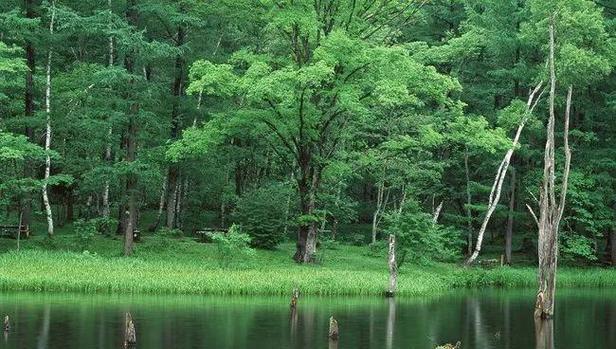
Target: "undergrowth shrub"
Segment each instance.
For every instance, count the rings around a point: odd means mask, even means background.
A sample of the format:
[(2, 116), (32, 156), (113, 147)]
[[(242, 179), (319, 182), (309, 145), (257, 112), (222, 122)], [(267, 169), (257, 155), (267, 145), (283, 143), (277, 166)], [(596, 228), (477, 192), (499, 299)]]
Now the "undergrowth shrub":
[(238, 201), (235, 216), (236, 221), (241, 224), (242, 230), (248, 234), (251, 238), (251, 246), (266, 249), (274, 249), (284, 238), (284, 231), (285, 225), (290, 219), (290, 206), (292, 192), (290, 186), (280, 185), (271, 185), (256, 189), (242, 196)]
[(208, 233), (210, 237), (217, 247), (217, 258), (218, 262), (221, 267), (226, 267), (230, 266), (232, 262), (242, 258), (248, 258), (254, 256), (254, 250), (250, 248), (251, 240), (250, 235), (243, 233), (237, 225), (232, 225), (226, 234), (221, 232)]
[(74, 222), (74, 226), (76, 234), (75, 245), (76, 249), (80, 251), (88, 250), (90, 247), (95, 236), (98, 232), (97, 227), (97, 222), (94, 220), (88, 220), (80, 219)]
[(424, 264), (435, 261), (454, 261), (461, 244), (460, 238), (461, 234), (453, 228), (433, 223), (431, 214), (423, 213), (417, 201), (409, 200), (400, 214), (396, 213), (390, 215), (386, 217), (386, 230), (397, 236), (397, 259), (399, 267), (406, 261), (413, 262), (419, 264)]

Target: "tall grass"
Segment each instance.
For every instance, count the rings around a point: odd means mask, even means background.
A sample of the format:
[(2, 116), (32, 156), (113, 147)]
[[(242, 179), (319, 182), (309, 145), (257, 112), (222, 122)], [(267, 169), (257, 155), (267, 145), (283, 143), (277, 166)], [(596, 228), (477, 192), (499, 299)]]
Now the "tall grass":
[[(58, 250), (50, 251), (37, 248), (6, 252), (0, 255), (0, 290), (81, 292), (96, 293), (227, 295), (286, 295), (294, 288), (300, 288), (303, 294), (318, 295), (381, 295), (386, 287), (388, 276), (385, 258), (368, 256), (364, 247), (341, 246), (338, 250), (325, 251), (322, 265), (297, 265), (291, 261), (292, 245), (288, 244), (275, 251), (259, 251), (250, 261), (241, 261), (226, 269), (220, 268), (216, 260), (215, 248), (208, 244), (201, 244), (187, 240), (176, 240), (166, 241), (151, 237), (138, 246), (135, 257), (127, 258), (118, 256), (120, 241), (113, 243), (117, 250), (109, 248), (107, 240), (100, 248), (101, 254), (72, 252), (60, 239), (55, 243)], [(454, 265), (413, 266), (407, 264), (400, 270), (398, 294), (403, 297), (435, 294), (455, 288), (501, 287), (506, 288), (535, 287), (536, 270), (532, 268), (497, 268), (489, 270), (474, 268), (465, 268)], [(616, 287), (616, 270), (598, 269), (562, 269), (558, 270), (558, 283), (560, 287)]]

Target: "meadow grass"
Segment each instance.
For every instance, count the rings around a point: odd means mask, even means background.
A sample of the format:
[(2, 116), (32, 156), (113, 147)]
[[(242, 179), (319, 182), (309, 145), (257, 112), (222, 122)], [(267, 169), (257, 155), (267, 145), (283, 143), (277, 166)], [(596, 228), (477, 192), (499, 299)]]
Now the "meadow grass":
[[(335, 295), (382, 295), (387, 283), (388, 275), (385, 257), (369, 255), (367, 248), (341, 245), (335, 249), (322, 251), (322, 263), (316, 265), (299, 265), (292, 262), (293, 244), (283, 244), (275, 251), (258, 251), (250, 258), (236, 261), (226, 268), (219, 267), (215, 245), (195, 242), (190, 239), (172, 239), (168, 237), (146, 237), (142, 243), (137, 244), (134, 256), (128, 258), (120, 256), (121, 243), (119, 239), (96, 237), (88, 252), (76, 252), (73, 237), (59, 235), (51, 243), (39, 237), (23, 242), (21, 251), (15, 251), (10, 240), (0, 241), (0, 291), (15, 291), (153, 294), (233, 295), (288, 295), (293, 288), (299, 288), (303, 294), (324, 296)], [(531, 267), (514, 268), (508, 267), (489, 269), (463, 267), (453, 264), (439, 264), (420, 266), (407, 263), (400, 269), (398, 295), (403, 297), (438, 294), (456, 288), (477, 288), (490, 287), (517, 288), (534, 287), (536, 282), (536, 269)], [(559, 268), (557, 281), (560, 287), (616, 287), (616, 270), (593, 268)]]

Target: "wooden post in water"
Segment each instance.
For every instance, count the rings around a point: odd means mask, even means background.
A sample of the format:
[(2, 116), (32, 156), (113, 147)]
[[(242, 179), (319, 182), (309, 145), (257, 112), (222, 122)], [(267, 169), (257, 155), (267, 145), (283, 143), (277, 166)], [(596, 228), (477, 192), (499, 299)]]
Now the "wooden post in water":
[(132, 347), (136, 344), (137, 340), (136, 339), (136, 334), (135, 327), (133, 321), (132, 316), (128, 311), (125, 316), (125, 327), (124, 342), (124, 346), (125, 348)]
[(294, 287), (290, 304), (290, 306), (293, 310), (294, 309), (297, 307), (298, 297), (299, 299), (299, 291), (296, 287), (295, 289)]
[(389, 236), (388, 266), (389, 264), (389, 285), (388, 289), (386, 293), (386, 297), (394, 297), (397, 287), (397, 274), (396, 251), (396, 242), (395, 235), (391, 234)]
[(329, 329), (328, 336), (331, 341), (337, 341), (339, 337), (339, 329), (337, 320), (332, 316), (331, 316), (329, 320)]
[(9, 332), (10, 330), (10, 320), (8, 315), (6, 315), (4, 319), (3, 328), (5, 332)]

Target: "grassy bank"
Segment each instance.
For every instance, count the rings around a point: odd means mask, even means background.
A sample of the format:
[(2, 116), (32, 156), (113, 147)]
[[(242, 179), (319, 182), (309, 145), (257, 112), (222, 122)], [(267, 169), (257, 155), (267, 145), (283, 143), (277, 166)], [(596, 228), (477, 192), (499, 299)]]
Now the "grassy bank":
[[(231, 267), (221, 268), (218, 263), (215, 245), (198, 243), (188, 239), (176, 239), (152, 237), (137, 245), (135, 256), (130, 258), (119, 257), (121, 242), (115, 239), (97, 237), (89, 252), (75, 252), (74, 241), (67, 237), (57, 236), (51, 244), (42, 239), (23, 242), (21, 252), (14, 251), (6, 240), (0, 246), (0, 290), (115, 293), (245, 295), (286, 295), (296, 286), (305, 294), (320, 295), (379, 295), (384, 291), (388, 277), (385, 258), (369, 255), (366, 247), (344, 246), (324, 251), (321, 265), (297, 265), (291, 261), (293, 244), (284, 244), (276, 251), (257, 251), (251, 259), (236, 261)], [(400, 269), (399, 284), (399, 296), (408, 296), (432, 294), (456, 288), (504, 287), (510, 288), (535, 287), (536, 268), (497, 268), (493, 269), (465, 268), (448, 264), (421, 266), (406, 264)], [(560, 268), (557, 281), (561, 287), (616, 287), (616, 269), (580, 269)]]

